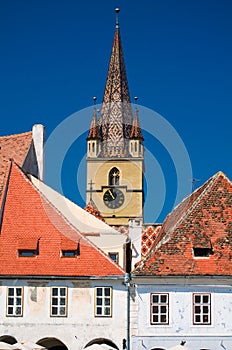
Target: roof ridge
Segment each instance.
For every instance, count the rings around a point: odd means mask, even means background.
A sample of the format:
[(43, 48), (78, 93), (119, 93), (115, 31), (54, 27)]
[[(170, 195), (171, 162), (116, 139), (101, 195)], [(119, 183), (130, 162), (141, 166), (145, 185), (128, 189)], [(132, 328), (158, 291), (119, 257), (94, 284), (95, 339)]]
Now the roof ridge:
[[(187, 216), (195, 207), (199, 202), (203, 196), (213, 185), (218, 178), (220, 176), (224, 176), (222, 177), (227, 178), (223, 172), (221, 171), (220, 171), (215, 174), (208, 180), (199, 188), (198, 188), (187, 197), (182, 200), (173, 210), (173, 211), (177, 209), (181, 204), (196, 193), (202, 187), (206, 184), (207, 184), (205, 189), (200, 194), (196, 199), (191, 206), (185, 213), (177, 222), (173, 227), (168, 233), (168, 234), (163, 237), (160, 241), (159, 240), (155, 246), (154, 244), (154, 248), (150, 250), (149, 254), (139, 263), (135, 270), (141, 266), (142, 267), (146, 261), (148, 261), (153, 254), (159, 249), (161, 245), (165, 243), (169, 240), (171, 235), (173, 232), (181, 223)], [(170, 215), (172, 212), (168, 214)]]
[(33, 131), (28, 131), (26, 132), (15, 134), (3, 136), (0, 136), (0, 139), (12, 138), (20, 136), (24, 136), (25, 134), (25, 136), (33, 133), (31, 132)]
[[(163, 244), (168, 241), (169, 238), (172, 233), (183, 221), (192, 211), (200, 201), (204, 195), (205, 195), (215, 182), (219, 176), (221, 176), (220, 172), (219, 172), (214, 175), (207, 181), (201, 187), (208, 182), (208, 183), (205, 188), (193, 202), (189, 209), (186, 211), (172, 228), (169, 232), (168, 236), (165, 240), (166, 235), (157, 245), (156, 248), (158, 248)], [(199, 188), (197, 189), (189, 195), (189, 200), (193, 195), (193, 194), (197, 192), (199, 189)], [(178, 206), (185, 200), (187, 200), (188, 197), (184, 199)]]

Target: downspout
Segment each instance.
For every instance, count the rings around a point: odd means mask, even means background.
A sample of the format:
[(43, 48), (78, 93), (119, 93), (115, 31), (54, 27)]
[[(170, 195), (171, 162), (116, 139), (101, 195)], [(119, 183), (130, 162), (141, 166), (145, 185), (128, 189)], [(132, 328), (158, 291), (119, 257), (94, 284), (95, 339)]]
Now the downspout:
[(125, 269), (126, 271), (124, 277), (124, 281), (126, 288), (127, 297), (126, 316), (126, 344), (123, 344), (123, 349), (131, 350), (130, 349), (130, 291), (131, 271), (132, 254), (131, 245), (131, 239), (128, 237), (127, 237), (125, 245), (125, 250), (126, 264)]
[(127, 304), (126, 311), (127, 309), (126, 320), (126, 347), (123, 346), (123, 350), (125, 348), (128, 350), (130, 350), (130, 282), (131, 278), (130, 273), (128, 273), (126, 272), (124, 276), (124, 281), (126, 286), (127, 300)]

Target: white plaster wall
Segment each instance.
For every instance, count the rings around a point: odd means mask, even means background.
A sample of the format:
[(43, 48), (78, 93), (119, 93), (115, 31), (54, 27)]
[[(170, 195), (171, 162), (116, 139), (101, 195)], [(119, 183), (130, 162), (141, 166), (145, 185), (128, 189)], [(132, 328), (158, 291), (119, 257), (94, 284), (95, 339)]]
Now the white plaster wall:
[[(0, 302), (1, 308), (0, 331), (0, 336), (7, 335), (14, 337), (19, 341), (29, 341), (36, 342), (47, 337), (56, 338), (63, 342), (70, 350), (74, 349), (77, 350), (82, 349), (90, 341), (96, 338), (103, 338), (110, 339), (121, 349), (122, 339), (126, 337), (126, 296), (125, 287), (123, 281), (109, 280), (82, 281), (78, 280), (66, 281), (50, 281), (46, 280), (42, 281), (4, 280), (0, 289)], [(109, 286), (113, 287), (113, 305), (112, 317), (94, 317), (94, 286)], [(50, 286), (68, 286), (68, 317), (50, 317)], [(6, 317), (6, 294), (7, 286), (24, 286), (24, 308), (23, 317)]]
[[(163, 346), (173, 346), (179, 344), (181, 339), (185, 338), (194, 343), (193, 340), (200, 342), (204, 339), (211, 342), (211, 348), (204, 345), (204, 348), (211, 349), (218, 349), (219, 340), (226, 341), (230, 340), (230, 345), (232, 349), (232, 281), (219, 279), (176, 279), (156, 279), (144, 282), (138, 282), (136, 300), (138, 304), (137, 323), (133, 322), (131, 326), (136, 337), (133, 341), (135, 350), (142, 339), (145, 344), (148, 339), (157, 339), (158, 336), (160, 340), (163, 336)], [(211, 293), (211, 310), (212, 320), (211, 325), (192, 325), (192, 294), (197, 292), (202, 293)], [(150, 293), (169, 293), (169, 325), (150, 325)], [(198, 349), (196, 343), (194, 349)]]

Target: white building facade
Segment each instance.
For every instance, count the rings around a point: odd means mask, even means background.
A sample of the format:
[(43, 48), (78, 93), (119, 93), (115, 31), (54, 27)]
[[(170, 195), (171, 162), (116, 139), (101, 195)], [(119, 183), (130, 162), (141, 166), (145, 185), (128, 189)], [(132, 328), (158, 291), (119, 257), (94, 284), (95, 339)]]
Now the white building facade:
[(104, 341), (117, 349), (121, 349), (123, 341), (126, 337), (126, 309), (125, 286), (122, 279), (116, 278), (94, 279), (84, 279), (42, 278), (38, 279), (33, 278), (23, 279), (5, 279), (1, 281), (0, 296), (1, 314), (0, 335), (0, 339), (10, 342), (30, 341), (41, 345), (48, 348), (77, 349), (83, 349), (92, 342)]
[(131, 305), (131, 341), (133, 350), (145, 349), (149, 350), (160, 349), (164, 350), (176, 345), (181, 344), (192, 350), (218, 350), (222, 349), (227, 350), (232, 349), (232, 278), (224, 277), (200, 277), (193, 278), (187, 277), (151, 278), (147, 277), (136, 279), (136, 289), (131, 291), (135, 296), (135, 300)]

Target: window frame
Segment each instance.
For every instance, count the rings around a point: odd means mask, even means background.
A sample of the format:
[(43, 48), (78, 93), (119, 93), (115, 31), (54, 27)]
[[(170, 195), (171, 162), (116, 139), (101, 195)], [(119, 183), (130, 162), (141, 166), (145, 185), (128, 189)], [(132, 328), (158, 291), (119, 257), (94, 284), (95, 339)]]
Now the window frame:
[[(66, 286), (51, 286), (50, 289), (50, 317), (67, 317), (68, 313), (68, 287)], [(61, 288), (62, 289), (65, 289), (65, 296), (62, 296), (60, 293)], [(53, 312), (53, 307), (57, 307), (58, 312), (55, 315)], [(61, 298), (65, 298), (65, 303), (63, 306), (60, 302), (60, 301)], [(55, 298), (58, 300), (57, 305), (53, 304), (53, 298)], [(58, 290), (58, 294), (57, 295), (53, 295), (53, 290), (54, 290), (56, 289)], [(65, 309), (65, 313), (63, 314), (61, 314), (61, 308), (64, 307)]]
[[(163, 292), (157, 292), (153, 293), (150, 293), (150, 324), (153, 326), (165, 326), (169, 325), (169, 321), (170, 315), (169, 316), (170, 311), (170, 307), (169, 302), (170, 298), (169, 297), (169, 293)], [(152, 312), (152, 307), (154, 306), (158, 306), (158, 312), (156, 313)], [(161, 308), (162, 306), (166, 306), (167, 310), (166, 313), (161, 313)], [(159, 300), (158, 301), (157, 303), (153, 303), (153, 296), (154, 296), (157, 295)], [(165, 296), (167, 298), (165, 303), (160, 302), (161, 296)], [(154, 322), (153, 319), (153, 315), (158, 315), (158, 322)], [(166, 322), (162, 322), (161, 320), (161, 316), (163, 315), (166, 315)]]
[[(112, 286), (96, 286), (94, 289), (94, 316), (97, 317), (101, 317), (108, 318), (112, 317), (113, 301), (113, 290)], [(104, 295), (102, 292), (102, 295), (97, 295), (97, 290), (100, 289), (104, 290)], [(100, 298), (104, 301), (103, 302), (102, 305), (97, 304), (97, 299)], [(108, 289), (110, 290), (110, 295), (108, 296), (105, 295), (105, 290)], [(105, 302), (105, 298), (109, 298), (110, 300), (109, 305), (106, 305)], [(99, 308), (103, 311), (100, 315), (98, 312), (97, 308)], [(105, 310), (104, 310), (105, 308), (109, 309), (109, 314), (106, 314)]]
[[(200, 325), (207, 326), (212, 324), (212, 307), (211, 309), (212, 302), (212, 298), (211, 293), (207, 293), (202, 292), (198, 293), (193, 293), (192, 296), (192, 321), (194, 326)], [(200, 313), (195, 313), (195, 306), (201, 307), (200, 308)], [(201, 299), (199, 303), (196, 303), (195, 298), (195, 296), (200, 296), (200, 300)], [(208, 303), (202, 301), (204, 296), (207, 296), (209, 301)], [(200, 320), (198, 323), (195, 318), (196, 314), (200, 316)], [(208, 313), (203, 312), (205, 306), (209, 307), (208, 308)], [(208, 317), (208, 321), (206, 322), (204, 322), (204, 315), (207, 315)]]
[[(9, 317), (23, 317), (24, 296), (24, 288), (19, 286), (9, 286), (7, 287), (6, 300), (6, 316)], [(21, 295), (19, 296), (16, 295), (15, 292), (18, 289), (22, 290), (21, 291)], [(20, 305), (17, 305), (16, 302), (16, 298), (20, 298), (21, 302)], [(9, 294), (9, 290), (12, 289), (14, 290), (14, 293), (11, 297)], [(9, 297), (12, 298), (13, 298), (13, 304), (11, 305), (9, 305)], [(21, 312), (18, 315), (16, 312), (16, 308), (19, 307), (20, 307)], [(12, 307), (13, 309), (13, 313), (9, 313), (9, 307)]]

